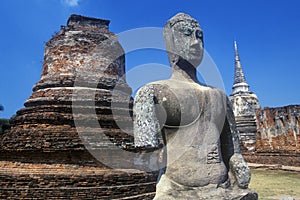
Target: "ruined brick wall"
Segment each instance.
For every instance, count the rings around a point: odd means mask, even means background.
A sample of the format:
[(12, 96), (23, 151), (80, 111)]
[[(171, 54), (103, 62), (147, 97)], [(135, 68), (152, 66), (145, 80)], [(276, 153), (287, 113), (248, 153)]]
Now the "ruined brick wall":
[(257, 123), (258, 129), (257, 133), (256, 152), (279, 152), (300, 153), (300, 105), (296, 105), (294, 106), (289, 106), (274, 108), (266, 108), (257, 111)]
[(256, 151), (250, 153), (244, 152), (244, 157), (248, 162), (268, 164), (278, 164), (285, 165), (300, 166), (300, 105), (292, 105), (288, 106), (275, 108), (266, 108), (257, 111), (257, 126)]

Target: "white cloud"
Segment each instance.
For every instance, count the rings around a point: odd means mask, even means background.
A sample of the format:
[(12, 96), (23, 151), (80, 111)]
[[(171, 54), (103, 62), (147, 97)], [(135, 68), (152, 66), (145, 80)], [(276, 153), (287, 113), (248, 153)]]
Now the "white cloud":
[(78, 6), (78, 2), (81, 0), (64, 0), (64, 4), (65, 3), (69, 6)]

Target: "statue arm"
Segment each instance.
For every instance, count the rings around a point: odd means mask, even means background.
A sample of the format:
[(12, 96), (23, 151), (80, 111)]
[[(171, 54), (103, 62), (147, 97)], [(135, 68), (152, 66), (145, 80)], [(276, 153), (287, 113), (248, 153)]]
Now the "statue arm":
[(158, 138), (158, 134), (160, 131), (160, 127), (159, 122), (156, 115), (155, 108), (155, 101), (154, 90), (153, 86), (146, 85), (139, 89), (134, 100), (134, 105), (133, 109), (134, 117), (134, 142), (136, 147), (150, 147), (154, 148), (158, 147), (159, 142)]
[(229, 99), (227, 97), (227, 113), (226, 117), (225, 122), (221, 136), (222, 153), (224, 161), (226, 165), (229, 169), (229, 174), (234, 184), (236, 184), (241, 188), (247, 188), (251, 177), (250, 170), (242, 155), (239, 145), (239, 141), (238, 132), (236, 128), (235, 120), (234, 116)]

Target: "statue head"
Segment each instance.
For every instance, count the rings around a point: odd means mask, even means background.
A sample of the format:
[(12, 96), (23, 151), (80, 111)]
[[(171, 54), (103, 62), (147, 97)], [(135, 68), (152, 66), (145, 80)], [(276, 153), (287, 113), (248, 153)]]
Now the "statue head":
[(179, 13), (171, 18), (166, 24), (164, 28), (164, 37), (167, 53), (168, 51), (169, 58), (171, 65), (177, 64), (181, 59), (188, 62), (196, 68), (201, 62), (203, 57), (203, 51), (204, 47), (203, 42), (203, 34), (201, 28), (199, 24), (195, 19), (188, 15), (183, 13)]

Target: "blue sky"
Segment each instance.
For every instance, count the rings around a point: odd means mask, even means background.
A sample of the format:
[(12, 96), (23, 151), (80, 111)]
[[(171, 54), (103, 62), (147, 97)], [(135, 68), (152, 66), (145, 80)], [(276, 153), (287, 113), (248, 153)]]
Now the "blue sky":
[[(234, 61), (233, 42), (235, 38), (238, 42), (240, 55), (244, 71), (251, 90), (257, 94), (263, 107), (267, 106), (272, 107), (300, 103), (299, 85), (300, 63), (300, 0), (253, 0), (249, 1), (233, 0), (203, 0), (175, 1), (158, 0), (144, 1), (130, 0), (126, 1), (98, 0), (1, 0), (0, 5), (1, 28), (0, 35), (0, 67), (1, 71), (0, 86), (0, 102), (6, 109), (0, 113), (0, 118), (8, 118), (21, 108), (31, 93), (32, 86), (38, 81), (41, 73), (44, 49), (44, 43), (50, 39), (54, 32), (59, 30), (60, 25), (65, 25), (69, 15), (74, 13), (83, 15), (111, 20), (110, 31), (118, 33), (137, 28), (148, 27), (163, 27), (166, 21), (178, 12), (185, 12), (198, 20), (204, 32), (204, 41), (206, 50), (212, 58), (221, 74), (227, 95), (231, 94), (231, 88), (233, 83)], [(126, 66), (128, 70), (140, 65), (151, 63), (160, 63), (167, 66), (167, 60), (165, 52), (154, 50), (147, 50), (139, 52), (132, 52), (126, 55)]]

